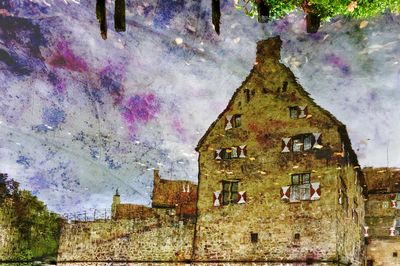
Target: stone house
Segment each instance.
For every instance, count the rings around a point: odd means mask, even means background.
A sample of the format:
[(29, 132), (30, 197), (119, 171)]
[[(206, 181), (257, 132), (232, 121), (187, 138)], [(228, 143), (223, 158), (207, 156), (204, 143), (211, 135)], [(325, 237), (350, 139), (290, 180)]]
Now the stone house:
[(145, 219), (157, 217), (161, 214), (164, 214), (172, 216), (176, 216), (181, 220), (194, 219), (196, 215), (197, 185), (187, 180), (173, 180), (161, 179), (158, 170), (154, 170), (153, 174), (154, 182), (153, 180), (152, 207), (129, 203), (121, 203), (120, 194), (119, 196), (118, 189), (113, 197), (112, 207), (111, 208), (113, 220), (132, 219)]
[(379, 265), (400, 265), (400, 176), (400, 169), (396, 168), (364, 168), (363, 171), (365, 175), (368, 186), (368, 200), (366, 203), (366, 211), (365, 222), (366, 226), (368, 243), (366, 257), (366, 266)]
[(278, 36), (258, 43), (256, 62), (250, 74), (236, 91), (225, 109), (212, 124), (195, 148), (199, 152), (198, 215), (195, 233), (194, 260), (229, 261), (257, 261), (291, 263), (302, 263), (361, 264), (364, 245), (363, 225), (366, 184), (355, 153), (352, 148), (345, 126), (331, 114), (316, 104), (298, 83), (292, 72), (280, 62), (281, 41)]
[(194, 219), (196, 215), (197, 189), (197, 185), (189, 181), (183, 180), (168, 180), (160, 178), (158, 170), (154, 170), (154, 181), (152, 197), (152, 208), (167, 209), (174, 213), (182, 219)]

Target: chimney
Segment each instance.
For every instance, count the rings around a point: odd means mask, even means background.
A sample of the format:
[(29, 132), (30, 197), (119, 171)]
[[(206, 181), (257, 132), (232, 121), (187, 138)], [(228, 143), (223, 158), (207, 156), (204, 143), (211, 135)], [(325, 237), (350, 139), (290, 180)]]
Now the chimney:
[(158, 183), (160, 182), (160, 178), (159, 171), (158, 169), (154, 169), (153, 171), (154, 183)]
[(116, 191), (113, 197), (113, 199), (111, 209), (111, 213), (112, 219), (116, 219), (116, 215), (117, 205), (121, 204), (120, 196), (118, 192), (118, 189), (116, 189)]

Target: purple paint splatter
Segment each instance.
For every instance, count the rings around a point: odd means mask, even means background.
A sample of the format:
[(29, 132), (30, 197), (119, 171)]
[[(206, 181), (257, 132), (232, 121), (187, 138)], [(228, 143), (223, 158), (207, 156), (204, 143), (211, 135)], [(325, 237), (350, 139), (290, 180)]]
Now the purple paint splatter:
[(145, 93), (141, 94), (137, 94), (129, 98), (124, 102), (122, 112), (122, 116), (127, 123), (130, 133), (134, 135), (137, 129), (137, 123), (146, 123), (153, 119), (159, 111), (160, 107), (159, 101), (157, 99), (154, 94), (150, 93)]
[(350, 74), (350, 66), (345, 63), (343, 59), (334, 54), (328, 54), (330, 55), (326, 55), (325, 59), (327, 63), (335, 67), (339, 68), (342, 73), (346, 75)]
[(57, 47), (58, 51), (48, 60), (49, 64), (55, 67), (57, 67), (67, 69), (72, 71), (83, 72), (88, 70), (88, 67), (85, 61), (81, 58), (75, 55), (72, 51), (68, 46), (66, 42), (58, 42)]

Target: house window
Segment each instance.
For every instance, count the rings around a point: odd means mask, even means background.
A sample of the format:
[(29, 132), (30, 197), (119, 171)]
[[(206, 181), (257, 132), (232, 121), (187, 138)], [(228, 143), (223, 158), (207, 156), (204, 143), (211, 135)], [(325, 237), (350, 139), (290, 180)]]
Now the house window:
[(373, 266), (373, 260), (367, 260), (367, 266)]
[(238, 191), (238, 181), (222, 181), (222, 205), (227, 205), (231, 203), (237, 203), (239, 198), (237, 197), (239, 196)]
[(294, 202), (302, 200), (310, 200), (310, 173), (301, 173), (297, 174), (294, 174), (291, 176), (292, 184), (290, 188), (290, 202)]
[(290, 106), (289, 109), (290, 117), (291, 119), (306, 118), (308, 114), (308, 110), (307, 106)]
[(395, 235), (398, 236), (400, 235), (400, 218), (396, 218), (395, 223)]
[(246, 98), (246, 99), (247, 104), (250, 100), (250, 93), (249, 89), (245, 89), (244, 91)]
[(287, 91), (288, 83), (289, 82), (285, 81), (283, 83), (282, 92), (286, 92)]
[(233, 123), (234, 125), (233, 124), (234, 128), (242, 127), (241, 126), (241, 115), (239, 114), (237, 114), (233, 116)]
[(232, 149), (227, 148), (222, 150), (222, 156), (223, 154), (222, 158), (225, 159), (231, 159), (232, 157)]
[(396, 203), (396, 206), (394, 206), (398, 209), (400, 209), (400, 193), (396, 193), (395, 199)]
[(397, 252), (393, 252), (392, 256), (393, 254), (393, 257), (398, 257), (398, 253)]
[(298, 174), (292, 174), (291, 178), (292, 180), (292, 185), (309, 184), (310, 182), (310, 173), (302, 173)]
[(257, 243), (258, 241), (258, 233), (251, 233), (251, 243)]
[(293, 107), (289, 107), (290, 114), (290, 118), (294, 119), (298, 118), (298, 110), (297, 106)]
[(307, 151), (312, 149), (313, 143), (313, 134), (301, 134), (303, 135), (298, 135), (294, 137), (293, 138), (292, 147), (292, 151), (295, 152)]
[(243, 145), (239, 146), (235, 146), (228, 148), (224, 148), (218, 149), (215, 151), (214, 158), (218, 160), (227, 160), (239, 158), (246, 158), (247, 154), (247, 152), (246, 145)]

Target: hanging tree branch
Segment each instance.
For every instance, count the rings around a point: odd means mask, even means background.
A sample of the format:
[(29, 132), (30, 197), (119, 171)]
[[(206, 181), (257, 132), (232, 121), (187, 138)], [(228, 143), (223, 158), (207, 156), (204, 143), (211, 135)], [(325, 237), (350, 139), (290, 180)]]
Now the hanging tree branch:
[[(306, 13), (307, 32), (312, 33), (317, 32), (321, 21), (329, 19), (340, 15), (343, 16), (358, 18), (368, 18), (389, 11), (395, 14), (400, 14), (400, 1), (396, 0), (235, 0), (235, 7), (239, 10), (243, 10), (246, 15), (252, 17), (258, 16), (258, 22), (265, 22), (268, 16), (269, 21), (277, 20), (282, 18), (296, 9), (301, 9)], [(245, 5), (237, 4), (244, 1)], [(250, 9), (246, 7), (248, 3), (251, 8)]]
[(114, 26), (116, 31), (118, 32), (122, 32), (126, 30), (125, 13), (125, 0), (115, 0), (115, 4), (114, 21)]
[(220, 19), (221, 15), (220, 6), (220, 0), (212, 0), (212, 23), (214, 26), (215, 30), (218, 35), (220, 34)]
[(270, 9), (266, 2), (263, 0), (257, 0), (257, 4), (258, 20), (259, 23), (266, 23), (269, 21)]
[(308, 1), (306, 0), (301, 5), (306, 15), (306, 29), (307, 33), (316, 33), (318, 30), (320, 26), (321, 16), (317, 10), (311, 5), (310, 5)]
[(99, 21), (100, 25), (100, 31), (101, 35), (104, 40), (107, 39), (107, 28), (106, 13), (106, 9), (105, 0), (97, 0), (96, 3), (96, 17)]

